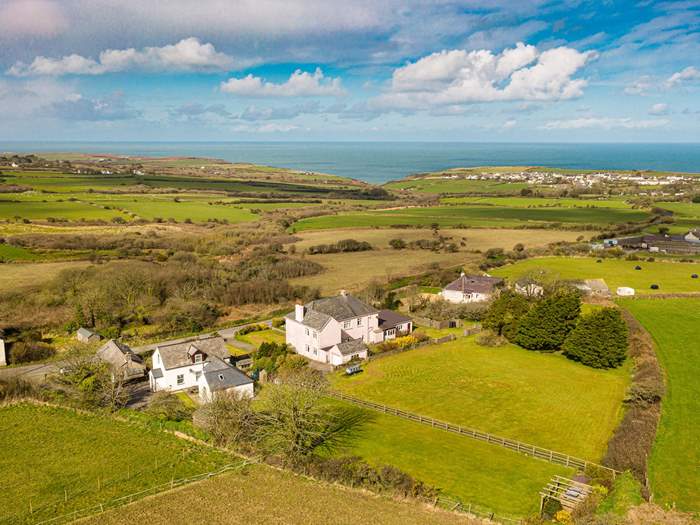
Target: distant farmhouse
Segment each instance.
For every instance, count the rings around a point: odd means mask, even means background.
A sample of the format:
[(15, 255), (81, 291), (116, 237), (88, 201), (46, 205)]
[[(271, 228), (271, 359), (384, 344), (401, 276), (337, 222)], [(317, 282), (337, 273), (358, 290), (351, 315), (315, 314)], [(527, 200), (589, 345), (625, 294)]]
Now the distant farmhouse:
[(80, 327), (76, 333), (76, 339), (81, 342), (85, 343), (89, 343), (96, 342), (101, 340), (101, 336), (96, 332), (84, 327)]
[(443, 298), (452, 303), (470, 303), (487, 301), (491, 299), (499, 286), (503, 283), (502, 279), (486, 276), (480, 276), (466, 275), (463, 271), (459, 278), (448, 284), (440, 293)]
[(696, 254), (700, 253), (700, 229), (694, 229), (683, 235), (672, 235), (650, 234), (617, 239), (607, 239), (603, 241), (603, 248), (610, 248), (618, 247), (627, 250), (646, 250), (653, 253), (655, 252), (685, 254)]
[(201, 336), (174, 343), (159, 345), (152, 356), (153, 367), (149, 374), (151, 391), (175, 391), (197, 389), (201, 402), (210, 401), (217, 393), (228, 392), (243, 396), (254, 397), (254, 381), (245, 374), (230, 364), (231, 356), (221, 336)]
[(133, 352), (130, 347), (118, 341), (111, 339), (98, 350), (96, 355), (99, 359), (108, 364), (112, 372), (114, 378), (118, 378), (125, 381), (142, 378), (146, 375), (147, 371), (144, 361), (141, 357)]
[(410, 318), (388, 310), (377, 310), (342, 290), (340, 295), (312, 301), (306, 304), (297, 304), (294, 311), (285, 317), (286, 341), (298, 354), (313, 360), (338, 366), (348, 362), (353, 359), (366, 359), (368, 354), (367, 343), (379, 343), (411, 332), (413, 327)]

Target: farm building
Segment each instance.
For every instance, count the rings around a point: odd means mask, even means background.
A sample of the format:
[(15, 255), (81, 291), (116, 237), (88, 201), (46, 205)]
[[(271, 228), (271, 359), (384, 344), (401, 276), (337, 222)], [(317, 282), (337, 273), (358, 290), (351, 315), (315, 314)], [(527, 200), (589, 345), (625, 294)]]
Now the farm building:
[(148, 373), (151, 391), (174, 391), (192, 389), (198, 390), (200, 398), (204, 401), (210, 400), (218, 391), (234, 392), (240, 395), (253, 395), (253, 380), (230, 364), (230, 355), (222, 337), (209, 335), (192, 338), (184, 341), (158, 346), (153, 355), (153, 369)]
[(101, 340), (101, 336), (97, 333), (89, 329), (84, 327), (80, 327), (76, 333), (76, 339), (81, 342), (85, 343), (89, 343), (96, 342)]
[(499, 286), (503, 283), (503, 279), (486, 276), (476, 276), (466, 275), (463, 271), (459, 278), (447, 285), (440, 293), (443, 298), (452, 303), (470, 303), (487, 301), (491, 299)]
[(636, 295), (635, 294), (635, 292), (634, 288), (628, 287), (618, 287), (615, 293), (619, 296), (627, 296), (627, 297)]
[(605, 239), (604, 244), (605, 248), (616, 247), (628, 250), (646, 250), (650, 252), (656, 252), (686, 254), (695, 254), (700, 253), (700, 230), (696, 229), (689, 232), (685, 235), (666, 235), (654, 234), (642, 235), (618, 239)]
[(130, 347), (118, 341), (111, 339), (98, 350), (96, 354), (98, 358), (108, 364), (114, 376), (124, 380), (136, 379), (143, 378), (146, 374), (146, 367), (141, 357), (133, 352)]
[(313, 360), (338, 366), (354, 359), (365, 359), (369, 353), (365, 344), (382, 342), (387, 338), (393, 338), (399, 333), (410, 332), (412, 324), (409, 318), (387, 311), (379, 311), (342, 290), (338, 296), (312, 301), (305, 305), (297, 304), (294, 311), (285, 317), (286, 341), (297, 353)]

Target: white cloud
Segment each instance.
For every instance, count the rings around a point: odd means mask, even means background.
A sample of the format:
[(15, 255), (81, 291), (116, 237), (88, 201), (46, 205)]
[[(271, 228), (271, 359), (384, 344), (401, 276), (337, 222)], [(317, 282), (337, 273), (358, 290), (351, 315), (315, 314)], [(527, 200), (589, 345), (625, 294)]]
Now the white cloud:
[(670, 122), (666, 119), (636, 120), (629, 118), (591, 117), (584, 118), (556, 120), (546, 122), (541, 128), (548, 130), (592, 129), (614, 129), (618, 128), (625, 129), (646, 129), (662, 127)]
[(657, 103), (652, 105), (649, 109), (648, 113), (651, 115), (659, 116), (663, 115), (667, 115), (669, 111), (669, 106), (665, 103)]
[(189, 37), (174, 44), (160, 47), (148, 47), (138, 50), (133, 48), (117, 50), (112, 48), (101, 52), (97, 60), (74, 54), (59, 58), (37, 57), (29, 64), (18, 62), (8, 70), (8, 74), (15, 76), (36, 76), (41, 75), (56, 76), (69, 74), (96, 75), (136, 69), (150, 71), (226, 70), (232, 68), (235, 62), (232, 57), (217, 51), (211, 43), (201, 43), (196, 37)]
[(674, 87), (688, 81), (699, 80), (700, 78), (700, 70), (693, 66), (689, 66), (682, 70), (671, 75), (666, 81), (666, 87)]
[(635, 81), (628, 85), (624, 89), (624, 93), (631, 95), (645, 95), (650, 89), (654, 87), (654, 84), (649, 76), (644, 76), (639, 78)]
[(326, 78), (318, 67), (313, 74), (299, 70), (294, 71), (286, 82), (278, 83), (269, 82), (250, 74), (242, 78), (233, 78), (221, 83), (220, 90), (226, 93), (249, 97), (295, 97), (318, 96), (338, 96), (346, 94), (341, 85), (341, 78)]
[(270, 123), (259, 125), (253, 125), (243, 124), (235, 126), (233, 130), (237, 132), (256, 133), (287, 133), (299, 129), (299, 127), (292, 124)]
[(517, 125), (517, 121), (514, 119), (509, 119), (502, 125), (502, 129), (506, 130), (513, 129)]
[(587, 80), (571, 78), (598, 54), (592, 52), (582, 52), (566, 47), (558, 47), (541, 52), (534, 46), (518, 43), (514, 48), (506, 49), (498, 54), (485, 50), (472, 51), (460, 50), (443, 51), (429, 55), (394, 71), (389, 91), (376, 101), (379, 105), (398, 108), (423, 108), (433, 106), (477, 102), (513, 100), (534, 100), (539, 101), (571, 99), (582, 95)]

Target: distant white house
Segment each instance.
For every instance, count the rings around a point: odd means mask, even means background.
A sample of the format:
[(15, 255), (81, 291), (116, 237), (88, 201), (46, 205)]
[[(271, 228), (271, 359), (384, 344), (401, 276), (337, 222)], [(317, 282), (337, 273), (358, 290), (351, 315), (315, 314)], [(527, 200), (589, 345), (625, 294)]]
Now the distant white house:
[(81, 342), (85, 343), (89, 343), (96, 342), (101, 340), (101, 336), (96, 332), (84, 327), (80, 327), (76, 333), (76, 339)]
[(5, 366), (7, 365), (7, 361), (5, 349), (5, 344), (4, 339), (0, 338), (0, 366)]
[(463, 271), (459, 278), (447, 285), (440, 293), (443, 298), (452, 303), (470, 303), (487, 301), (492, 298), (498, 286), (502, 283), (502, 279), (486, 276), (478, 276), (466, 275)]
[(694, 243), (700, 243), (700, 228), (696, 228), (696, 229), (689, 231), (684, 237), (684, 238), (687, 242)]
[(616, 294), (619, 296), (634, 296), (635, 294), (635, 289), (630, 287), (618, 287), (616, 290)]
[(210, 400), (219, 392), (232, 392), (238, 395), (252, 397), (254, 393), (254, 381), (245, 374), (230, 364), (230, 355), (221, 336), (202, 336), (171, 344), (159, 345), (154, 352), (152, 358), (153, 367), (149, 373), (151, 391), (175, 391), (197, 389), (201, 400), (205, 402)]
[(338, 366), (354, 359), (366, 359), (368, 354), (367, 344), (381, 342), (412, 330), (412, 323), (409, 318), (387, 310), (379, 311), (343, 291), (337, 296), (311, 301), (305, 305), (297, 304), (294, 311), (285, 317), (286, 341), (298, 354), (313, 360)]

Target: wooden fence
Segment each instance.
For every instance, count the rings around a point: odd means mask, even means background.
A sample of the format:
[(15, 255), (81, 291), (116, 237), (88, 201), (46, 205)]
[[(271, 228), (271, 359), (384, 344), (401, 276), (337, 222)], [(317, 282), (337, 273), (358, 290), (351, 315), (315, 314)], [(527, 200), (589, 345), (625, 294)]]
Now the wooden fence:
[(443, 329), (453, 327), (459, 327), (462, 325), (462, 321), (460, 319), (440, 320), (434, 320), (429, 318), (414, 316), (412, 318), (414, 325), (418, 325), (427, 327), (435, 329)]
[(380, 412), (393, 415), (429, 426), (506, 448), (528, 456), (568, 467), (584, 470), (590, 466), (606, 470), (615, 475), (620, 473), (614, 469), (583, 459), (533, 445), (469, 428), (456, 425), (432, 418), (416, 414), (352, 396), (333, 390), (330, 394), (334, 397), (367, 408)]

